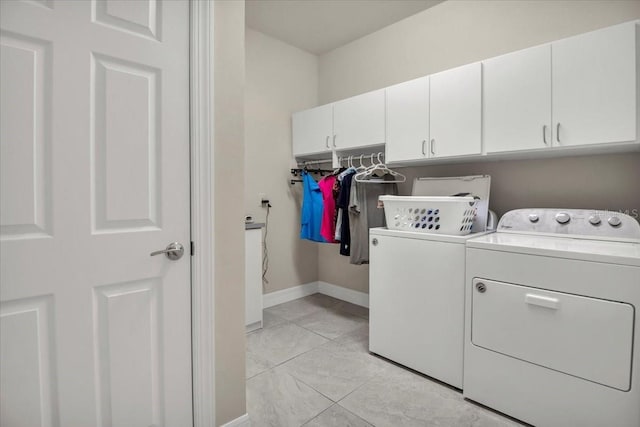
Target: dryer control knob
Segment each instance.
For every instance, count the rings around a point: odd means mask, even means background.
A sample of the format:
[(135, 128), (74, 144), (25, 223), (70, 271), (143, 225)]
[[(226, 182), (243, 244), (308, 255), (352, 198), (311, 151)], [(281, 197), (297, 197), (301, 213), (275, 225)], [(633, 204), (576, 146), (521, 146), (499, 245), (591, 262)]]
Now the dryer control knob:
[(561, 224), (565, 224), (569, 222), (571, 218), (569, 214), (565, 212), (561, 212), (557, 214), (556, 214), (555, 218), (557, 222)]
[(595, 226), (600, 224), (601, 223), (601, 219), (600, 217), (596, 215), (593, 215), (589, 217), (589, 223)]
[(529, 214), (528, 218), (530, 222), (535, 223), (537, 223), (539, 220), (539, 216), (537, 214), (533, 213), (531, 214)]
[(613, 217), (608, 218), (608, 222), (611, 226), (616, 227), (620, 226), (622, 222), (620, 218), (616, 216), (611, 216)]

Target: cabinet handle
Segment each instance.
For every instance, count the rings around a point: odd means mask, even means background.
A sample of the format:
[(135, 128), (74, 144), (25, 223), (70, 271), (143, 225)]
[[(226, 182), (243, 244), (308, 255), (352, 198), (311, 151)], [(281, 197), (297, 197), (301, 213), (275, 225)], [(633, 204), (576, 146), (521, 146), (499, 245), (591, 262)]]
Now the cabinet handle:
[(426, 156), (425, 145), (426, 147), (426, 140), (422, 140), (422, 152), (423, 156)]
[(546, 132), (547, 126), (545, 125), (543, 125), (543, 134), (542, 132), (543, 137), (543, 141), (545, 145), (549, 145), (548, 144), (546, 137)]
[(560, 122), (558, 122), (556, 128), (556, 138), (558, 143), (562, 142), (560, 140), (559, 134), (560, 130)]
[(435, 155), (435, 139), (431, 139), (430, 144), (430, 151), (432, 155)]
[(336, 137), (338, 136), (334, 134), (333, 137), (333, 146), (335, 149), (336, 145)]
[(330, 137), (328, 136), (326, 136), (326, 142), (325, 140), (326, 148), (329, 149), (330, 149), (329, 140)]

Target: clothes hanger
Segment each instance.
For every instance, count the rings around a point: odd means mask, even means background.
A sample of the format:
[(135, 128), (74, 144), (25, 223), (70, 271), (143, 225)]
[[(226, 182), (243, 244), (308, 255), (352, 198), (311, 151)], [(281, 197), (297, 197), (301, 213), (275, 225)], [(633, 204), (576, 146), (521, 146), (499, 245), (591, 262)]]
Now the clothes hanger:
[[(356, 174), (354, 178), (357, 182), (370, 183), (400, 183), (406, 181), (406, 176), (387, 167), (381, 160), (381, 153), (378, 153), (377, 159), (379, 163), (376, 164)], [(377, 172), (381, 172), (385, 175), (391, 175), (394, 179), (388, 180), (380, 178), (370, 178)]]

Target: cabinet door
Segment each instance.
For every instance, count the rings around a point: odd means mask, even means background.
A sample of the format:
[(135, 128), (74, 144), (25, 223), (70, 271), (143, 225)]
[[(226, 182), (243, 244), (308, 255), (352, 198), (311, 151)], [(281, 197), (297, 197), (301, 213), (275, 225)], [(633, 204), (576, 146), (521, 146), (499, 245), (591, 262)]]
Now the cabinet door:
[(464, 271), (465, 250), (462, 244), (371, 234), (370, 243), (370, 351), (457, 387), (462, 388), (463, 343)]
[(262, 327), (263, 314), (262, 291), (262, 229), (251, 229), (245, 231), (245, 324), (248, 331), (260, 328)]
[(293, 155), (295, 156), (325, 152), (331, 151), (331, 140), (333, 133), (333, 107), (330, 103), (322, 106), (292, 114), (292, 125)]
[(334, 107), (334, 146), (335, 150), (348, 149), (384, 144), (385, 140), (385, 93), (383, 89), (335, 102)]
[(560, 146), (631, 141), (636, 141), (637, 106), (636, 29), (636, 24), (623, 24), (552, 43), (552, 58), (554, 142)]
[(429, 77), (424, 77), (386, 88), (386, 158), (387, 162), (422, 159), (428, 157), (427, 144), (429, 140)]
[(441, 157), (477, 154), (481, 154), (481, 63), (474, 63), (432, 75), (430, 79), (430, 132), (431, 142), (430, 147), (431, 157)]
[(487, 60), (482, 62), (483, 98), (483, 141), (486, 153), (535, 149), (542, 149), (551, 145), (551, 45), (543, 45)]

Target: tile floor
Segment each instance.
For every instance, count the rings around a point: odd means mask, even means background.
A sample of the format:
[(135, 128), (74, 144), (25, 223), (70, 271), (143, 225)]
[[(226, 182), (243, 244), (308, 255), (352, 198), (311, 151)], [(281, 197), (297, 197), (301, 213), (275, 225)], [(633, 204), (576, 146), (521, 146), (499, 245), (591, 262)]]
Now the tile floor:
[(255, 427), (341, 426), (366, 427), (438, 426), (447, 427), (492, 427), (521, 426), (519, 423), (463, 399), (460, 392), (368, 352), (368, 310), (321, 294), (316, 294), (264, 310), (264, 329), (247, 334), (247, 402), (251, 425)]

